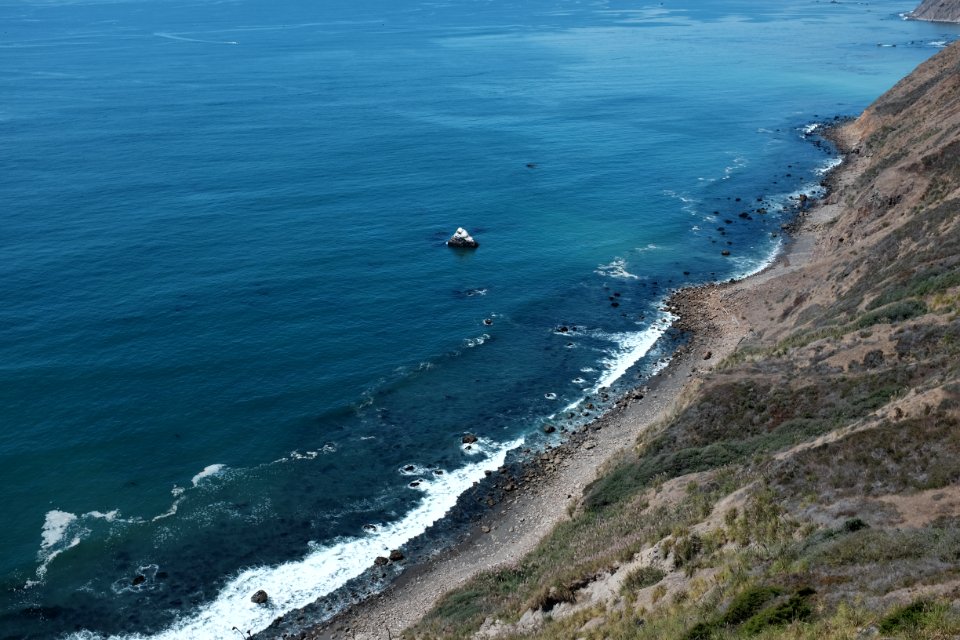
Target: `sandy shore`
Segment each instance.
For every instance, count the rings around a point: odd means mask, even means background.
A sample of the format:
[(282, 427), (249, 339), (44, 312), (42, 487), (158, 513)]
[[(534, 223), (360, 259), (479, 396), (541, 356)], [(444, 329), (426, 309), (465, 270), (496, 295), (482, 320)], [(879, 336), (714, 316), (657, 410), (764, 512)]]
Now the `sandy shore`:
[[(831, 195), (801, 215), (782, 252), (766, 270), (739, 281), (687, 289), (677, 292), (670, 301), (671, 310), (679, 317), (678, 325), (692, 336), (663, 371), (646, 383), (645, 389), (627, 394), (614, 409), (571, 436), (568, 442), (537, 457), (535, 471), (477, 524), (467, 540), (421, 564), (408, 567), (398, 579), (382, 593), (355, 606), (317, 628), (284, 636), (283, 626), (264, 636), (321, 639), (397, 639), (403, 630), (420, 620), (446, 592), (463, 584), (480, 572), (518, 562), (558, 523), (568, 518), (568, 506), (576, 502), (607, 461), (635, 443), (639, 434), (668, 416), (684, 398), (691, 398), (708, 372), (761, 327), (756, 301), (776, 291), (789, 291), (791, 279), (804, 276), (797, 272), (814, 260), (830, 222), (839, 212), (836, 195)], [(831, 176), (832, 192), (856, 176), (857, 157), (852, 154)]]

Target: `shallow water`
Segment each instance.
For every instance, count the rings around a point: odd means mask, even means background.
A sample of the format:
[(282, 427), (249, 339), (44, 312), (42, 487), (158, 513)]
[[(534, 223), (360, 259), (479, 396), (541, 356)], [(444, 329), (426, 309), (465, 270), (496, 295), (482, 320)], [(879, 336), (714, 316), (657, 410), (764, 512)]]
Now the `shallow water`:
[[(775, 252), (789, 196), (815, 187), (831, 155), (803, 138), (805, 125), (859, 110), (959, 32), (956, 27), (900, 20), (898, 3), (832, 4), (792, 0), (769, 7), (725, 0), (647, 7), (621, 2), (270, 2), (243, 0), (185, 7), (167, 2), (0, 2), (0, 199), (0, 479), (5, 487), (0, 545), (0, 637), (53, 637), (72, 633), (227, 638), (232, 626), (254, 629), (334, 588), (442, 516), (460, 493), (520, 443), (542, 445), (541, 424), (585, 421), (581, 400), (604, 386), (632, 385), (670, 354), (661, 300), (675, 286), (748, 274)], [(461, 225), (482, 243), (476, 252), (454, 252), (442, 242)], [(248, 597), (260, 587), (270, 592), (274, 608), (257, 608)], [(481, 437), (480, 445), (465, 451), (460, 439), (467, 431)]]

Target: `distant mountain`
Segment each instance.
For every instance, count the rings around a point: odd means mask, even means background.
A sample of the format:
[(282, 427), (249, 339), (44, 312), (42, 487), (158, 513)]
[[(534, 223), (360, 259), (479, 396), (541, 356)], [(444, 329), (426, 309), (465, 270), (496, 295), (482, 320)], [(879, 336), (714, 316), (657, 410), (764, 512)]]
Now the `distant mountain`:
[(908, 16), (919, 20), (945, 22), (960, 22), (960, 0), (923, 0), (919, 6)]

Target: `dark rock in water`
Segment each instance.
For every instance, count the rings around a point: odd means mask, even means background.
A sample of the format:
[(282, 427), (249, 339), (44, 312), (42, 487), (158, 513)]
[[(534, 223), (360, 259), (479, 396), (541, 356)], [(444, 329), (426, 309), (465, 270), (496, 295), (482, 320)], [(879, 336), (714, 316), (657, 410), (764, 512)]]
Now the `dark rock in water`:
[(364, 531), (369, 532), (373, 532), (377, 531), (377, 527), (375, 525), (371, 524), (364, 524), (362, 528)]
[(528, 168), (536, 168), (538, 164), (530, 162), (532, 163), (527, 163), (526, 166)]
[(543, 426), (543, 430), (545, 434), (550, 434), (554, 433), (557, 429), (552, 425), (548, 424)]
[(389, 561), (396, 562), (404, 560), (405, 556), (400, 550), (392, 550), (389, 555)]
[(389, 558), (383, 556), (379, 556), (375, 558), (374, 563), (377, 566), (384, 566), (389, 563)]
[(259, 590), (251, 596), (251, 601), (257, 604), (263, 604), (267, 603), (268, 599), (268, 594), (263, 590)]
[(444, 473), (442, 469), (436, 469), (432, 471), (433, 474), (437, 476), (443, 475), (443, 473)]
[(467, 434), (462, 437), (462, 444), (472, 444), (477, 442), (478, 440), (477, 436), (471, 434)]
[(721, 253), (722, 256), (728, 256), (730, 255), (730, 251), (728, 250), (722, 250)]
[(415, 466), (413, 465), (405, 465), (402, 469), (406, 472), (411, 472), (415, 471)]
[(131, 582), (132, 586), (137, 586), (146, 582), (146, 578), (144, 575), (140, 574), (140, 575), (135, 576)]
[(456, 230), (456, 231), (451, 238), (447, 240), (446, 244), (451, 247), (460, 248), (477, 248), (479, 244), (466, 230), (461, 227)]
[(493, 324), (493, 320), (489, 318), (483, 320), (483, 324), (486, 326), (490, 326)]

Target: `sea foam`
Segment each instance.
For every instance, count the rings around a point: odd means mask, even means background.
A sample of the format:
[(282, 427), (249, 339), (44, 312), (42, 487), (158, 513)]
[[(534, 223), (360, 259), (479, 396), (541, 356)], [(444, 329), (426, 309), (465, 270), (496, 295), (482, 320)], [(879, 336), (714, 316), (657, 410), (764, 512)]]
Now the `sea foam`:
[(609, 387), (626, 373), (631, 367), (642, 359), (654, 346), (677, 317), (667, 312), (662, 312), (654, 323), (647, 328), (639, 331), (610, 334), (606, 337), (617, 344), (616, 348), (610, 351), (607, 357), (603, 359), (605, 371), (591, 390), (595, 394), (601, 387)]
[(597, 274), (609, 277), (621, 279), (639, 279), (639, 276), (628, 272), (626, 268), (627, 264), (626, 260), (618, 257), (608, 264), (598, 266), (595, 271)]
[(204, 479), (220, 474), (225, 468), (225, 464), (212, 464), (207, 466), (200, 472), (193, 476), (191, 481), (193, 486), (196, 487)]
[(38, 567), (36, 571), (37, 580), (28, 580), (24, 587), (29, 588), (38, 584), (45, 579), (50, 563), (62, 553), (79, 545), (91, 532), (89, 525), (94, 520), (113, 522), (119, 518), (119, 512), (115, 510), (107, 512), (93, 511), (79, 515), (59, 510), (50, 510), (45, 516), (45, 520), (41, 533), (41, 544), (37, 555)]
[[(197, 640), (232, 640), (238, 636), (233, 627), (256, 632), (265, 628), (277, 617), (289, 611), (305, 606), (338, 588), (370, 567), (375, 557), (385, 555), (422, 533), (456, 504), (458, 497), (485, 476), (485, 471), (491, 471), (503, 465), (508, 452), (522, 444), (522, 439), (496, 445), (482, 439), (473, 446), (487, 455), (484, 459), (456, 470), (423, 478), (419, 487), (423, 494), (420, 504), (397, 522), (377, 525), (362, 537), (341, 538), (329, 544), (311, 545), (306, 557), (275, 566), (255, 567), (243, 570), (231, 578), (215, 599), (158, 634), (147, 636), (140, 634), (108, 637), (112, 640), (144, 640), (149, 637), (158, 640), (175, 640), (185, 638)], [(101, 640), (106, 637), (85, 630), (67, 637), (75, 640)], [(261, 589), (269, 594), (269, 603), (265, 606), (255, 604), (249, 599), (252, 594)]]

